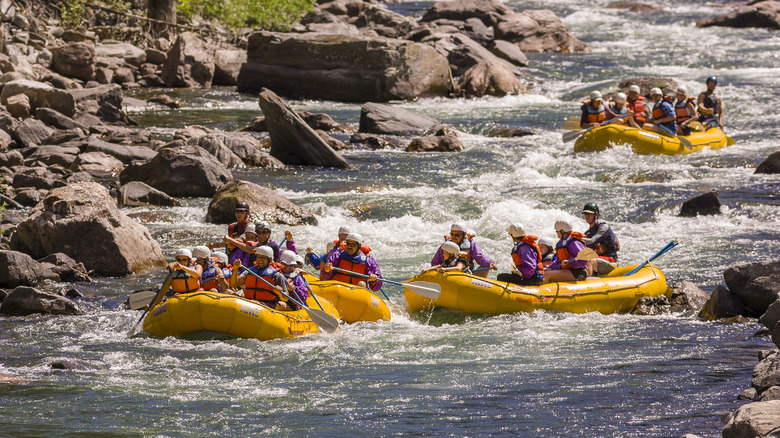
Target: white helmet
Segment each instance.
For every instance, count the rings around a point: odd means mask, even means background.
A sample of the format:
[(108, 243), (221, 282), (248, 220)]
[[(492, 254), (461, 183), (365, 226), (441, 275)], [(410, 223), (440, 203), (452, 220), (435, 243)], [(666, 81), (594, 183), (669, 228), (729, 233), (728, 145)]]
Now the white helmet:
[(246, 233), (256, 234), (255, 229), (255, 224), (250, 222), (246, 225), (245, 232)]
[(326, 246), (326, 252), (330, 252), (335, 246), (335, 245), (333, 241), (329, 241)]
[(602, 94), (598, 91), (594, 91), (590, 93), (590, 98), (592, 101), (596, 101), (603, 100)]
[(223, 252), (212, 252), (213, 256), (216, 257), (216, 261), (219, 263), (223, 263), (227, 264), (229, 262), (227, 254)]
[(453, 223), (451, 226), (451, 231), (455, 231), (466, 232), (466, 226), (461, 223)]
[(297, 256), (293, 251), (289, 250), (286, 250), (281, 253), (280, 257), (280, 261), (281, 263), (289, 266), (292, 265), (296, 265), (297, 263)]
[(458, 255), (460, 252), (460, 247), (456, 244), (453, 242), (449, 241), (444, 243), (441, 246), (442, 251), (453, 255)]
[(538, 240), (537, 244), (540, 245), (545, 245), (551, 248), (553, 250), (556, 244), (556, 243), (554, 239), (546, 237), (543, 237)]
[(274, 254), (273, 250), (270, 246), (264, 245), (257, 248), (256, 247), (255, 254), (258, 256), (264, 256), (272, 260), (274, 256)]
[(362, 235), (353, 232), (353, 233), (348, 234), (345, 240), (348, 241), (352, 241), (356, 242), (360, 245), (361, 244), (363, 240)]
[(567, 221), (563, 220), (560, 220), (556, 221), (554, 226), (556, 231), (558, 231), (571, 232), (573, 229), (572, 225)]
[(687, 87), (684, 86), (686, 85), (681, 85), (677, 88), (676, 92), (687, 96), (687, 91), (688, 93)]
[(655, 87), (650, 90), (650, 96), (657, 95), (663, 96), (663, 93), (660, 88), (656, 87)]
[(476, 236), (476, 231), (470, 228), (469, 229), (465, 231), (467, 235)]
[(620, 92), (618, 93), (617, 93), (614, 99), (615, 102), (618, 103), (626, 103), (627, 99), (627, 95), (621, 92)]
[(265, 221), (260, 221), (256, 223), (255, 224), (255, 230), (256, 234), (259, 234), (259, 230), (264, 229), (271, 230), (270, 225)]
[(514, 238), (522, 237), (526, 235), (526, 233), (521, 224), (512, 224), (508, 227), (508, 231), (510, 235)]
[(641, 91), (640, 87), (637, 85), (631, 85), (629, 88), (629, 92), (635, 92), (640, 93)]
[(341, 226), (338, 231), (338, 235), (345, 234), (350, 234), (351, 230), (348, 226)]
[(190, 259), (192, 259), (192, 253), (189, 249), (185, 248), (181, 248), (175, 253), (174, 257), (185, 256), (189, 258)]
[(192, 256), (196, 258), (209, 258), (211, 254), (211, 251), (205, 246), (196, 246), (192, 251)]

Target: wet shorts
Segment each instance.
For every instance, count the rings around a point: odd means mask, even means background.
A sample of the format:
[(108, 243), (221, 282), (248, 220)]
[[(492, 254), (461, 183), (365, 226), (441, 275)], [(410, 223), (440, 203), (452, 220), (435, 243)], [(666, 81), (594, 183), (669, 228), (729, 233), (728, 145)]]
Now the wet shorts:
[(588, 277), (587, 269), (585, 268), (579, 268), (575, 269), (570, 269), (570, 270), (574, 277), (576, 281), (583, 281), (587, 279)]

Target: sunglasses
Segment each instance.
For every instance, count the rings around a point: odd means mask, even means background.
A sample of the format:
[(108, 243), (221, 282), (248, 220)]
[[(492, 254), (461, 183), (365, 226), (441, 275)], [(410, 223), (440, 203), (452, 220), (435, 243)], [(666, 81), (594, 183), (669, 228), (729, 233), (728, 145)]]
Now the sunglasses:
[(358, 247), (359, 245), (358, 243), (352, 242), (347, 242), (346, 245), (348, 247)]
[(270, 234), (271, 231), (269, 230), (259, 230), (261, 231), (257, 231), (256, 234)]
[(174, 259), (178, 262), (182, 262), (185, 263), (189, 261), (189, 259), (185, 257), (177, 257)]

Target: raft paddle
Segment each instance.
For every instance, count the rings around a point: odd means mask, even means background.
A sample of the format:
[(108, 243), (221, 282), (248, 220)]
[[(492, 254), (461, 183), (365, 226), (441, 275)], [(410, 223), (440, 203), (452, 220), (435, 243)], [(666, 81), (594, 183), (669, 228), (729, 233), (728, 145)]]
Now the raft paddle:
[[(413, 282), (407, 283), (390, 280), (383, 278), (377, 280), (402, 286), (409, 289), (418, 295), (428, 298), (435, 299), (439, 297), (441, 293), (441, 287), (432, 283), (422, 282)], [(356, 277), (368, 279), (371, 276), (339, 268), (333, 267), (334, 270)], [(424, 286), (416, 283), (423, 283), (426, 285)]]
[(628, 116), (631, 113), (627, 113), (612, 119), (604, 121), (595, 126), (585, 129), (577, 131), (571, 131), (562, 133), (562, 138), (564, 143), (572, 141), (576, 139), (582, 135), (594, 129), (594, 128), (602, 126), (611, 122), (615, 120), (618, 120)]
[(139, 326), (148, 312), (159, 302), (160, 302), (171, 285), (173, 280), (173, 274), (175, 270), (171, 270), (166, 278), (166, 279), (154, 298), (149, 304), (147, 309), (143, 313), (139, 319), (128, 334), (129, 337), (132, 337), (136, 335), (138, 326)]
[(273, 285), (260, 276), (250, 270), (244, 266), (241, 266), (245, 271), (259, 279), (267, 285), (271, 287), (276, 291), (306, 310), (314, 323), (328, 333), (333, 333), (338, 329), (339, 324), (337, 319), (322, 310), (313, 309), (307, 306), (303, 303), (297, 300), (283, 291), (278, 289)]
[(680, 142), (686, 149), (690, 150), (694, 149), (692, 144), (689, 140), (679, 136), (675, 133), (661, 124), (657, 124), (653, 126), (657, 126), (663, 129), (667, 132), (672, 136), (678, 139)]
[(632, 275), (637, 272), (642, 268), (653, 260), (659, 257), (673, 248), (679, 244), (679, 241), (676, 240), (672, 240), (665, 246), (654, 255), (641, 264), (624, 275), (624, 276), (628, 276)]
[(128, 301), (129, 306), (131, 310), (138, 310), (142, 309), (151, 303), (154, 298), (156, 297), (157, 293), (156, 291), (146, 290), (142, 290), (134, 292), (129, 296)]

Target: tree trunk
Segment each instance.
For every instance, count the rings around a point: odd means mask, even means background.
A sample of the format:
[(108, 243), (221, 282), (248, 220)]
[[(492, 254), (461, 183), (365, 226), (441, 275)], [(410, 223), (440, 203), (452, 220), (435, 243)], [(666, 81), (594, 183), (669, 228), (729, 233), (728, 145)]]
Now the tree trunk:
[[(148, 0), (147, 15), (150, 18), (170, 23), (176, 24), (176, 0)], [(151, 33), (154, 38), (160, 37), (172, 40), (176, 35), (176, 27), (157, 22), (151, 22)]]

